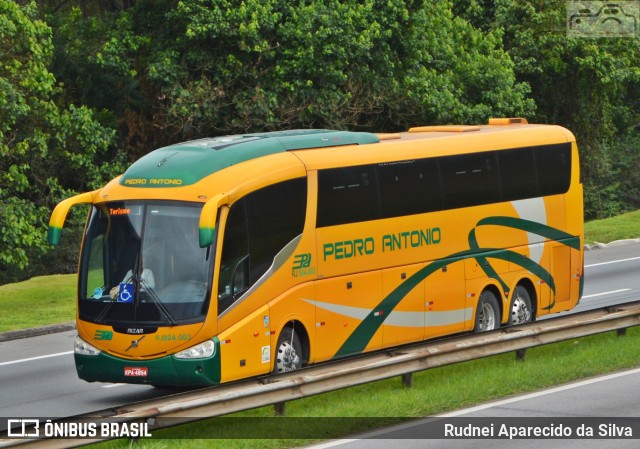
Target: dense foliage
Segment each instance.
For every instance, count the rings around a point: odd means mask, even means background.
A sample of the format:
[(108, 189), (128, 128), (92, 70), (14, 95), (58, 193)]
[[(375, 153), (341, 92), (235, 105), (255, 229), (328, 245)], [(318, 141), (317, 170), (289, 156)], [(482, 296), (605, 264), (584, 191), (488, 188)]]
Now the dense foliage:
[[(203, 136), (309, 127), (385, 131), (405, 130), (408, 126), (441, 123), (483, 123), (491, 116), (524, 116), (533, 121), (562, 124), (572, 129), (582, 144), (587, 216), (605, 216), (640, 206), (640, 175), (629, 169), (640, 162), (637, 93), (640, 79), (638, 39), (567, 38), (564, 0), (399, 0), (347, 2), (335, 0), (95, 0), (40, 0), (36, 2), (0, 0), (0, 282), (39, 272), (64, 270), (74, 250), (52, 252), (43, 239), (50, 207), (67, 194), (99, 186), (138, 157), (159, 146)], [(61, 261), (43, 267), (38, 262), (44, 253)], [(81, 213), (71, 219), (82, 222)]]
[(36, 258), (49, 249), (43, 237), (46, 224), (53, 203), (73, 191), (86, 188), (101, 181), (102, 174), (109, 171), (109, 166), (101, 167), (116, 134), (114, 130), (100, 124), (91, 108), (84, 105), (77, 106), (62, 99), (62, 89), (50, 69), (53, 52), (51, 27), (38, 18), (38, 10), (33, 4), (22, 7), (11, 1), (0, 1), (0, 202), (2, 210), (0, 217), (0, 267), (12, 274), (27, 267), (30, 258)]

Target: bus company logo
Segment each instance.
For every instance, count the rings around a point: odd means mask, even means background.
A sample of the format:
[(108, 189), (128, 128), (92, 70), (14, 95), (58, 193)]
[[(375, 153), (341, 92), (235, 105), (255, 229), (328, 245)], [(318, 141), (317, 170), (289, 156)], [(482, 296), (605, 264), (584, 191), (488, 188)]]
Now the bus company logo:
[(148, 185), (156, 187), (159, 186), (179, 186), (183, 184), (183, 180), (178, 178), (148, 178), (150, 179), (142, 178), (129, 178), (124, 180), (124, 185), (131, 186), (146, 186)]
[(158, 178), (152, 178), (150, 179), (149, 180), (149, 184), (152, 185), (156, 186), (161, 185), (182, 185), (183, 181), (182, 179), (178, 179)]
[(301, 277), (315, 274), (316, 268), (311, 266), (312, 259), (312, 255), (309, 253), (305, 253), (303, 254), (299, 254), (294, 256), (292, 271), (293, 277)]
[(130, 179), (126, 179), (124, 182), (125, 185), (146, 185), (147, 183), (147, 179), (143, 178), (128, 178)]
[(312, 257), (310, 253), (305, 253), (307, 254), (299, 254), (295, 256), (294, 257), (294, 264), (293, 268), (294, 270), (298, 269), (307, 268), (309, 267), (311, 263)]
[(113, 332), (108, 330), (97, 329), (94, 335), (94, 340), (109, 341), (111, 341), (113, 337)]
[(124, 367), (124, 376), (127, 377), (147, 377), (148, 375), (148, 367)]

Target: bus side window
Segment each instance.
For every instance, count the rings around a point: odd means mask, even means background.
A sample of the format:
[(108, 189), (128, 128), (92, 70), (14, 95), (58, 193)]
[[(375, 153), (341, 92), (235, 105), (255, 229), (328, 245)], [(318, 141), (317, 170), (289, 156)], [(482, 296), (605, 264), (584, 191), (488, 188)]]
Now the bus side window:
[(323, 227), (379, 219), (381, 215), (375, 167), (371, 165), (320, 170), (318, 176), (318, 184), (317, 227)]
[(229, 307), (235, 300), (235, 295), (239, 287), (238, 282), (240, 281), (234, 279), (234, 275), (238, 270), (238, 265), (240, 260), (245, 260), (249, 252), (246, 219), (246, 213), (245, 200), (243, 199), (234, 204), (231, 208), (228, 216), (223, 244), (221, 263), (218, 275), (219, 276), (218, 293), (219, 303), (218, 312), (221, 313)]
[(503, 196), (502, 201), (508, 201), (539, 197), (539, 191), (536, 166), (535, 164), (533, 148), (529, 147), (497, 152)]
[(223, 243), (218, 292), (219, 300), (218, 312), (222, 313), (256, 283), (272, 266), (275, 256), (290, 242), (302, 233), (306, 212), (307, 178), (298, 178), (269, 186), (249, 194), (232, 205), (228, 217)]
[(459, 208), (492, 203), (500, 201), (500, 182), (495, 163), (495, 152), (486, 152), (443, 157), (440, 161), (444, 187), (446, 208)]
[(442, 197), (440, 177), (437, 158), (414, 160), (380, 164), (376, 167), (383, 218), (397, 217), (435, 211), (442, 209)]
[(567, 192), (570, 186), (572, 161), (571, 160), (571, 144), (559, 144), (557, 145), (551, 145), (539, 148), (535, 155), (539, 178), (541, 195), (550, 195), (559, 194)]

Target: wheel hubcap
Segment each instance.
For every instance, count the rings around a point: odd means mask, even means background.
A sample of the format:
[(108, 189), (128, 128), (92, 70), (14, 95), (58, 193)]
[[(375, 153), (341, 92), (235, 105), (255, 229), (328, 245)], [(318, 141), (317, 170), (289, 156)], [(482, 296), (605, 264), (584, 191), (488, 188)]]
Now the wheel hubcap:
[(278, 367), (278, 372), (285, 372), (292, 371), (299, 368), (300, 359), (295, 349), (290, 342), (286, 341), (279, 346), (277, 363)]
[(480, 331), (487, 331), (495, 329), (496, 322), (495, 321), (495, 316), (493, 312), (493, 308), (488, 304), (484, 304), (481, 309), (480, 324)]
[(521, 297), (517, 297), (514, 301), (512, 312), (512, 324), (520, 324), (525, 323), (530, 321), (531, 317), (531, 313), (525, 301)]

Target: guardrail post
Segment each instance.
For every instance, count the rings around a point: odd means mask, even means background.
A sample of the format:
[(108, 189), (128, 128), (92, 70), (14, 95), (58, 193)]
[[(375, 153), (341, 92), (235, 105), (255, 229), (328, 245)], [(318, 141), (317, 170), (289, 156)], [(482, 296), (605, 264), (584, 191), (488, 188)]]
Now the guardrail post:
[(618, 328), (616, 332), (618, 336), (625, 336), (627, 332), (627, 328)]
[(525, 361), (526, 359), (526, 349), (519, 349), (517, 350), (516, 351), (516, 359), (519, 361)]
[(402, 383), (404, 387), (411, 388), (413, 387), (413, 378), (412, 373), (406, 373), (402, 375)]
[(281, 416), (285, 416), (286, 414), (286, 402), (282, 401), (284, 402), (278, 402), (274, 404), (274, 410), (276, 415)]

